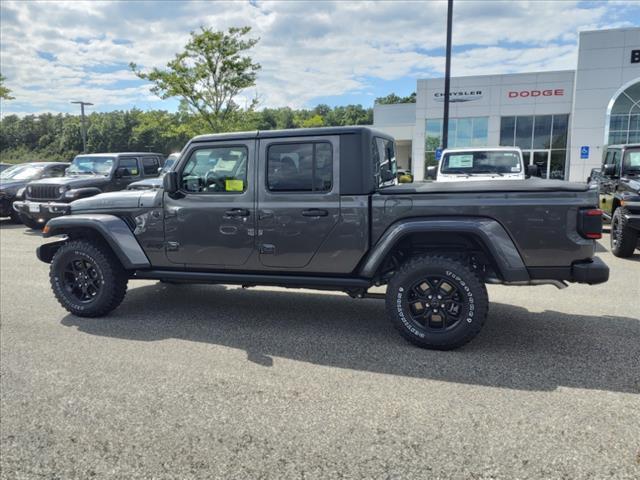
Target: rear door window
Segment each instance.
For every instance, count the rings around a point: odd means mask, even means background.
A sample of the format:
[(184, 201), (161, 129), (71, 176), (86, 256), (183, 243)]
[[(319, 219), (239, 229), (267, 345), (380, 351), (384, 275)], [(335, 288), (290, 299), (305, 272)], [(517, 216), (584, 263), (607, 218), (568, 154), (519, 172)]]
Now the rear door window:
[(275, 144), (268, 147), (267, 160), (267, 186), (270, 191), (279, 192), (327, 192), (332, 189), (333, 171), (333, 156), (331, 143), (322, 142), (310, 142), (306, 143)]
[(144, 157), (142, 159), (143, 171), (145, 176), (150, 176), (157, 175), (159, 170), (160, 166), (158, 158), (154, 156)]
[(130, 177), (139, 176), (140, 172), (139, 166), (137, 158), (121, 158), (119, 162), (119, 168), (123, 168), (127, 170), (124, 172), (124, 176), (132, 176)]

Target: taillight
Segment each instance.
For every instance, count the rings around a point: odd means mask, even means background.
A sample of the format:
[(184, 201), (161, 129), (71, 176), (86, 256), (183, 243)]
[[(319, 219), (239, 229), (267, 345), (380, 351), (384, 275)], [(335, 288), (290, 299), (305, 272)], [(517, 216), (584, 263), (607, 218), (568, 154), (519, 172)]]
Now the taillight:
[(602, 217), (603, 211), (594, 207), (593, 209), (582, 209), (579, 211), (578, 226), (578, 231), (581, 236), (588, 239), (598, 239), (602, 238)]

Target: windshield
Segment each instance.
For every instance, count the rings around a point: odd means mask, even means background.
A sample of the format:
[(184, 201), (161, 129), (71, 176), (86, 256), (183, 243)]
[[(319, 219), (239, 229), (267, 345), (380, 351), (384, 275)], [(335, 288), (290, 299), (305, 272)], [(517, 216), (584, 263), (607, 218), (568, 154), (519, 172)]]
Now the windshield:
[(99, 156), (101, 157), (87, 156), (78, 156), (73, 161), (67, 171), (67, 174), (73, 175), (74, 174), (79, 175), (86, 174), (101, 175), (108, 176), (110, 173), (114, 164), (114, 157), (107, 157)]
[(166, 159), (161, 171), (161, 174), (164, 174), (170, 170), (171, 168), (175, 163), (179, 156), (178, 154), (172, 154)]
[(30, 164), (28, 165), (16, 165), (5, 170), (0, 174), (0, 179), (5, 180), (28, 180), (33, 179), (39, 175), (42, 171), (44, 167)]
[(640, 172), (640, 149), (630, 149), (625, 152), (624, 163), (624, 172)]
[(466, 174), (470, 175), (477, 174), (509, 174), (518, 173), (522, 170), (520, 157), (517, 151), (468, 151), (464, 152), (450, 152), (443, 155), (441, 170), (442, 173), (460, 174)]

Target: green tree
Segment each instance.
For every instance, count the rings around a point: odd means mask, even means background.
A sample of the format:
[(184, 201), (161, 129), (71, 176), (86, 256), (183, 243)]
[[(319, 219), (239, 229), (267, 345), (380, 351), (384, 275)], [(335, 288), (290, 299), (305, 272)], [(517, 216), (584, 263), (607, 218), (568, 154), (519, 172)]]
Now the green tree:
[(411, 103), (416, 103), (416, 92), (412, 92), (409, 96), (403, 97), (398, 96), (394, 92), (384, 97), (380, 97), (376, 98), (375, 103), (378, 104), (388, 104)]
[(10, 95), (11, 91), (8, 87), (4, 86), (4, 82), (6, 79), (1, 73), (0, 75), (0, 99), (9, 100), (14, 99), (14, 97)]
[[(230, 131), (241, 119), (243, 113), (241, 107), (234, 100), (243, 90), (254, 85), (260, 65), (253, 62), (251, 57), (242, 54), (255, 46), (259, 39), (245, 37), (250, 31), (252, 27), (230, 28), (226, 33), (203, 27), (199, 33), (191, 32), (191, 38), (182, 52), (178, 53), (167, 65), (166, 69), (162, 70), (155, 68), (149, 73), (143, 73), (133, 62), (129, 66), (139, 78), (148, 80), (154, 84), (151, 90), (162, 98), (179, 97), (184, 100), (191, 110), (201, 116), (213, 132)], [(258, 102), (255, 98), (247, 107), (248, 112), (253, 110)]]

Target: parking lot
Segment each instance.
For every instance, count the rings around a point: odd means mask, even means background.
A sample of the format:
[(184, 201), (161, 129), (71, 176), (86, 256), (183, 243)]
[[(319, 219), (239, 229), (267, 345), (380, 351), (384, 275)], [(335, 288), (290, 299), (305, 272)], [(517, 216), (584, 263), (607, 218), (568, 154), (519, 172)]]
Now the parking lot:
[(5, 221), (0, 223), (1, 405), (1, 478), (307, 478), (636, 478), (640, 477), (640, 254), (622, 261), (607, 252), (608, 238), (602, 240), (599, 254), (611, 267), (611, 281), (595, 287), (573, 285), (561, 291), (551, 287), (490, 287), (491, 307), (487, 324), (477, 339), (458, 351), (438, 352), (417, 349), (403, 340), (387, 322), (381, 300), (353, 300), (342, 294), (213, 286), (166, 285), (155, 282), (132, 282), (124, 304), (107, 318), (84, 319), (71, 316), (58, 305), (48, 285), (48, 266), (36, 260), (34, 250), (42, 240), (39, 234)]

